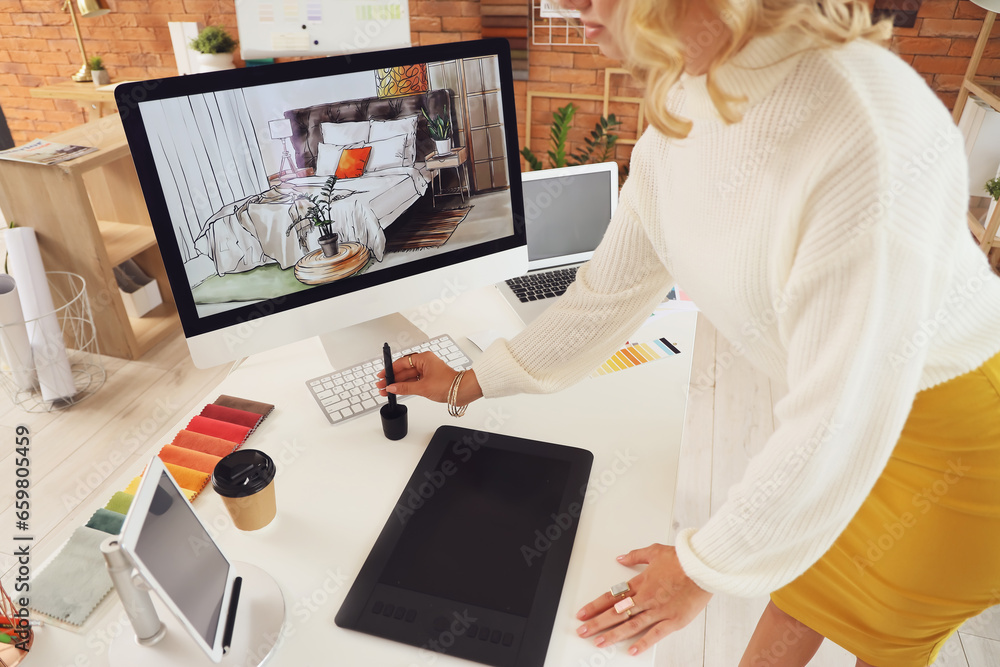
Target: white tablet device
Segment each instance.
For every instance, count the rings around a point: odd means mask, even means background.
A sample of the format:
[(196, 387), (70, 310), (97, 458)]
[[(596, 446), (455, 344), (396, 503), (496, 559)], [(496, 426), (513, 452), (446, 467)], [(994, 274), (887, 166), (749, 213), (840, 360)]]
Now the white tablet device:
[(219, 662), (228, 647), (239, 594), (239, 579), (232, 564), (220, 550), (159, 457), (154, 457), (149, 464), (124, 522), (119, 542), (145, 580), (212, 661)]

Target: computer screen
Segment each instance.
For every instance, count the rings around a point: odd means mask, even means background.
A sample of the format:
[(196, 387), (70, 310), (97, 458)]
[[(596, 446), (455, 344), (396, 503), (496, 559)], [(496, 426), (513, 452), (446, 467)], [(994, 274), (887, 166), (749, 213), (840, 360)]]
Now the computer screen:
[(523, 175), (522, 182), (527, 240), (530, 269), (543, 268), (551, 265), (589, 259), (606, 232), (617, 204), (618, 190), (618, 171), (616, 163), (610, 162), (544, 170)]
[(527, 265), (509, 46), (505, 40), (484, 40), (328, 58), (127, 84), (117, 87), (116, 98), (180, 318), (196, 365), (209, 366), (432, 301), (449, 278), (476, 287), (521, 273)]

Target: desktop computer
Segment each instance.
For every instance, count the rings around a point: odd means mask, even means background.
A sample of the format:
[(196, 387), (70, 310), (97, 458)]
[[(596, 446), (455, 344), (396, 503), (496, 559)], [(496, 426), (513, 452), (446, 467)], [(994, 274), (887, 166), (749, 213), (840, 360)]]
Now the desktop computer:
[[(116, 90), (116, 100), (192, 358), (198, 367), (212, 366), (323, 333), (336, 368), (377, 355), (384, 340), (409, 348), (430, 332), (405, 331), (381, 318), (435, 299), (455, 285), (472, 290), (525, 272), (527, 257), (509, 46), (505, 40), (484, 40), (325, 58), (121, 85)], [(361, 324), (369, 325), (352, 337), (347, 328)]]

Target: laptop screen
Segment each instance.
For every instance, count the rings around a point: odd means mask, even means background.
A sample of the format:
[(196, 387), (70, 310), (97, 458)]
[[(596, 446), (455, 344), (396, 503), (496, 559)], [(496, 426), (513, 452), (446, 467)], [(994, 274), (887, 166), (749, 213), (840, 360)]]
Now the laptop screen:
[(613, 190), (617, 188), (617, 183), (610, 183), (617, 176), (610, 171), (595, 171), (588, 173), (573, 173), (522, 181), (529, 259), (529, 263), (594, 251), (602, 238), (611, 219)]

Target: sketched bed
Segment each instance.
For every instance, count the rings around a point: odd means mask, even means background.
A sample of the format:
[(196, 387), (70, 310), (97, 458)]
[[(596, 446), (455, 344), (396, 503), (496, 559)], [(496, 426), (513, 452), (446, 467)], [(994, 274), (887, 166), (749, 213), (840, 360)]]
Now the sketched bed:
[(350, 195), (333, 206), (334, 229), (344, 241), (354, 241), (367, 246), (377, 261), (381, 261), (385, 251), (385, 229), (425, 194), (430, 179), (423, 158), (435, 149), (420, 109), (433, 116), (451, 107), (449, 90), (435, 90), (426, 93), (386, 99), (370, 98), (318, 105), (285, 111), (284, 116), (291, 120), (296, 178), (281, 180), (274, 178), (270, 189), (224, 206), (204, 222), (194, 246), (213, 260), (217, 275), (246, 271), (270, 263), (277, 263), (283, 270), (292, 267), (306, 252), (302, 247), (315, 248), (318, 231), (301, 226), (291, 229), (308, 202), (305, 195), (318, 194), (330, 171), (330, 155), (339, 156), (342, 145), (323, 141), (340, 128), (358, 127), (369, 122), (376, 141), (351, 143), (352, 146), (378, 145), (384, 156), (388, 146), (400, 146), (396, 128), (415, 126), (412, 142), (406, 141), (400, 166), (379, 161), (383, 166), (371, 172), (372, 159), (362, 177), (338, 180), (335, 193)]

